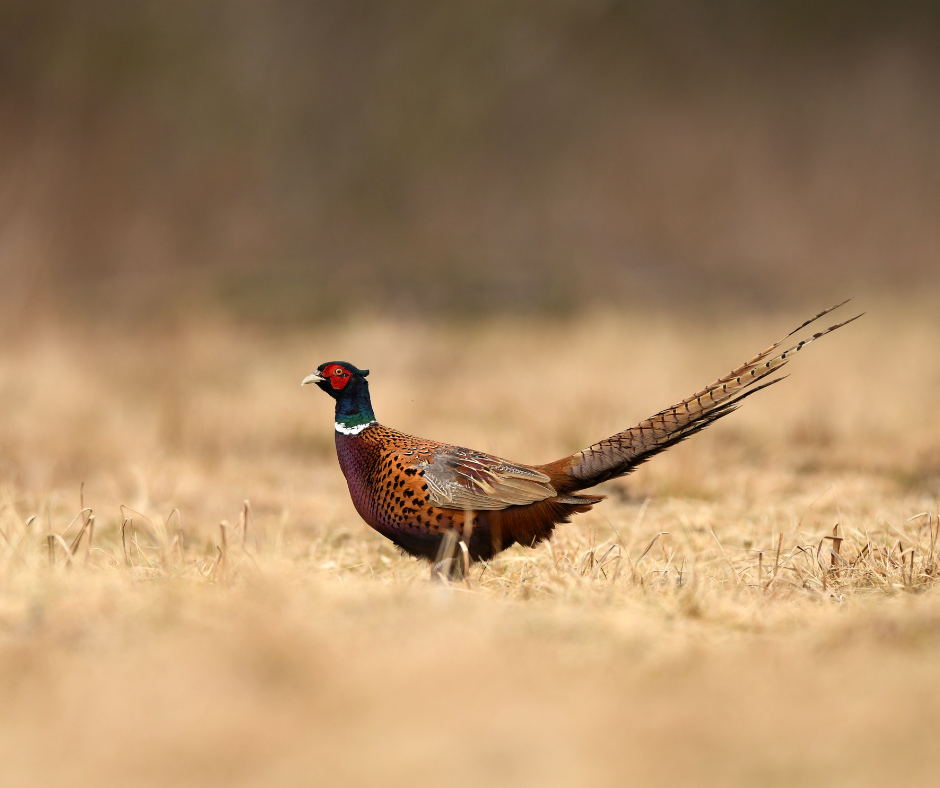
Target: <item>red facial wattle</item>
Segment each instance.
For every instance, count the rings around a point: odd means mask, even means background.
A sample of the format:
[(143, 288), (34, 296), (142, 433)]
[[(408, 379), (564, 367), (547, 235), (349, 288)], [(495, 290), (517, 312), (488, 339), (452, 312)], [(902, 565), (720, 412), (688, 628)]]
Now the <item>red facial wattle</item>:
[(334, 390), (341, 390), (346, 386), (350, 379), (350, 373), (341, 367), (337, 366), (329, 370), (327, 376), (330, 381), (331, 385)]

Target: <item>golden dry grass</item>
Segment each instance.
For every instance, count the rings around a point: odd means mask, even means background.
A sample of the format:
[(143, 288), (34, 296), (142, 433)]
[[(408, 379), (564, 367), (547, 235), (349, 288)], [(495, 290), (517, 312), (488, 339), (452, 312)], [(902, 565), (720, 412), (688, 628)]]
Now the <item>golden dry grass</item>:
[(357, 519), (333, 455), (330, 401), (298, 384), (319, 362), (336, 357), (370, 368), (378, 418), (400, 429), (533, 462), (550, 460), (622, 428), (694, 391), (786, 332), (802, 314), (700, 321), (671, 315), (593, 315), (562, 323), (502, 320), (473, 325), (384, 321), (309, 330), (246, 329), (217, 320), (130, 332), (42, 327), (6, 340), (0, 357), (0, 711), (0, 784), (7, 785), (627, 785), (817, 785), (934, 784), (940, 703), (940, 599), (936, 590), (940, 477), (940, 320), (928, 311), (868, 303), (869, 315), (796, 358), (790, 380), (750, 400), (740, 412), (605, 489), (611, 498), (535, 549), (512, 548), (454, 588), (431, 585), (426, 565), (404, 557)]

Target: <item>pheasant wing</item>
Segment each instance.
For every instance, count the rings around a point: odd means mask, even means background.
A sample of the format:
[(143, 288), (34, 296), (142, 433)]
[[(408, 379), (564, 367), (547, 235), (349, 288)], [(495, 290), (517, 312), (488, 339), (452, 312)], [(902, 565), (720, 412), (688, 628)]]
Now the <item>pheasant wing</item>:
[(435, 452), (434, 459), (423, 468), (423, 477), (428, 486), (429, 497), (433, 504), (442, 508), (470, 510), (497, 510), (516, 505), (526, 505), (555, 496), (556, 491), (550, 482), (550, 477), (532, 468), (511, 463), (494, 456), (454, 447), (445, 447)]

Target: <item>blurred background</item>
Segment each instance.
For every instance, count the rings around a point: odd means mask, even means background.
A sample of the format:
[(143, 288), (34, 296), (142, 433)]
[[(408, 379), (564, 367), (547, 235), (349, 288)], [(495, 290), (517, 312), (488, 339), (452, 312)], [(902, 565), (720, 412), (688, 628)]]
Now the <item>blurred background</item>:
[(905, 297), (940, 285), (940, 6), (929, 1), (686, 0), (652, 3), (581, 0), (324, 1), (164, 0), (1, 0), (0, 16), (0, 307), (8, 326), (41, 312), (138, 320), (208, 310), (252, 320), (310, 321), (358, 311), (440, 317), (516, 312), (564, 314), (607, 303), (776, 309), (875, 291)]
[[(659, 785), (935, 786), (940, 702), (940, 566), (940, 407), (940, 3), (916, 0), (668, 0), (636, 4), (611, 0), (0, 0), (0, 786), (258, 786), (341, 785), (625, 785), (624, 775)], [(830, 317), (867, 316), (800, 353), (789, 380), (748, 401), (740, 412), (600, 490), (609, 498), (533, 550), (517, 546), (472, 573), (470, 588), (449, 593), (357, 516), (335, 458), (333, 401), (299, 382), (322, 362), (340, 357), (368, 369), (378, 418), (400, 430), (536, 464), (563, 457), (685, 398), (821, 310), (851, 295), (858, 299)]]

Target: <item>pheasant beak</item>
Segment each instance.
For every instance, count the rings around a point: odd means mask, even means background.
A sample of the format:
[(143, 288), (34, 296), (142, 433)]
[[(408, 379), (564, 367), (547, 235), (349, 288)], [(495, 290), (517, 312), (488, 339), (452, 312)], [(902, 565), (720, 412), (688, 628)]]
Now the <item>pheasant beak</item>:
[(325, 382), (326, 379), (322, 377), (319, 373), (316, 372), (311, 374), (304, 378), (301, 384), (303, 386), (307, 384), (314, 383), (318, 383)]

